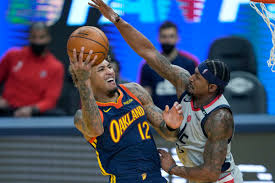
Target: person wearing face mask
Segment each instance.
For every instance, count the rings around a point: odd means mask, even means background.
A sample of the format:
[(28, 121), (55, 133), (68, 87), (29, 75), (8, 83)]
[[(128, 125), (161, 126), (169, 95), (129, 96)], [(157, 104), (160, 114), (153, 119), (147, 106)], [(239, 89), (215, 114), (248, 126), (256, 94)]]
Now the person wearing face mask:
[[(181, 51), (177, 50), (176, 45), (179, 40), (177, 27), (174, 23), (169, 21), (164, 21), (159, 28), (159, 40), (163, 55), (172, 63), (181, 67), (189, 71), (191, 75), (194, 73), (195, 68), (199, 62), (197, 58), (191, 54), (185, 51)], [(148, 64), (142, 63), (143, 64), (141, 68), (140, 75), (140, 83), (152, 96), (154, 103), (160, 108), (164, 110), (166, 103), (170, 108), (177, 99), (175, 87), (167, 80), (159, 76), (154, 70), (150, 68)]]
[(48, 46), (51, 40), (49, 29), (43, 22), (36, 22), (31, 25), (29, 35), (29, 45), (21, 48), (12, 48), (6, 52), (0, 60), (0, 84), (4, 84), (3, 92), (0, 95), (0, 116), (29, 117), (36, 115), (54, 114), (57, 100), (60, 96), (63, 85), (64, 72), (64, 68), (60, 61), (56, 59), (54, 55), (48, 50)]

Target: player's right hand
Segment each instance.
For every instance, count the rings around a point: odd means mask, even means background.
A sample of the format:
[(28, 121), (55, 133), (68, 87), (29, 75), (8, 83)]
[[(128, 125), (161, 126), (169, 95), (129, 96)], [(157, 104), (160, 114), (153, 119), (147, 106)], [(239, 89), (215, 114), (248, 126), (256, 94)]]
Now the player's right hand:
[(163, 118), (167, 126), (168, 126), (173, 129), (175, 129), (179, 128), (181, 124), (184, 117), (183, 116), (182, 105), (177, 102), (175, 102), (172, 108), (169, 111), (169, 106), (167, 105), (165, 106), (165, 110), (163, 112)]
[(84, 47), (82, 47), (80, 53), (78, 57), (77, 56), (76, 49), (73, 49), (73, 58), (70, 58), (70, 61), (71, 67), (76, 77), (77, 81), (86, 81), (90, 78), (91, 72), (91, 68), (92, 66), (95, 62), (97, 58), (97, 54), (93, 59), (94, 60), (90, 60), (91, 56), (93, 52), (92, 50), (89, 51), (89, 55), (87, 56), (85, 61), (83, 61)]

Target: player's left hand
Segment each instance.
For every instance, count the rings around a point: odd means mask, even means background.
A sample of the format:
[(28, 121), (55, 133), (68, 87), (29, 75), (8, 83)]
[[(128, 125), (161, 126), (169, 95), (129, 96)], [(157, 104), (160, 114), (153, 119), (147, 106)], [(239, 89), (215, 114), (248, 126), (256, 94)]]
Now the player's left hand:
[(24, 107), (22, 107), (18, 109), (14, 112), (14, 117), (31, 117), (32, 115), (32, 107), (28, 106)]
[(113, 23), (117, 22), (116, 21), (117, 15), (118, 17), (117, 13), (114, 12), (113, 9), (106, 4), (101, 0), (89, 0), (92, 2), (88, 2), (89, 5), (99, 10), (103, 16)]
[(169, 168), (176, 164), (175, 160), (172, 158), (171, 154), (164, 150), (160, 149), (158, 149), (158, 151), (160, 155), (161, 166), (164, 171), (168, 173)]
[(85, 81), (89, 80), (91, 73), (91, 68), (94, 64), (97, 58), (97, 54), (92, 60), (91, 58), (91, 54), (92, 56), (93, 52), (94, 51), (90, 50), (88, 55), (84, 61), (84, 57), (83, 59), (84, 51), (85, 47), (81, 47), (81, 49), (79, 54), (78, 56), (75, 47), (73, 50), (73, 58), (69, 58), (70, 60), (70, 65), (77, 80), (78, 81)]
[(165, 106), (165, 110), (163, 112), (163, 118), (167, 126), (168, 126), (173, 129), (175, 129), (179, 128), (181, 124), (184, 117), (183, 116), (182, 105), (177, 102), (175, 102), (172, 108), (169, 111), (169, 106), (167, 105)]

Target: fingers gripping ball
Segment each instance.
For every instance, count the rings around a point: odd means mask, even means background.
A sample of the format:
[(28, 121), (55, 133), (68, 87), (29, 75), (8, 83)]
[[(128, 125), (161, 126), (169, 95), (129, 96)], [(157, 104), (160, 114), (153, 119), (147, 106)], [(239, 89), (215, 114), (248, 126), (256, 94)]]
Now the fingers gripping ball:
[(107, 38), (105, 34), (99, 29), (95, 27), (91, 26), (84, 26), (75, 30), (70, 36), (67, 42), (67, 52), (69, 57), (73, 59), (73, 50), (75, 47), (78, 56), (82, 47), (86, 48), (84, 50), (83, 61), (86, 61), (85, 60), (88, 55), (90, 50), (93, 50), (93, 55), (92, 53), (90, 61), (91, 60), (97, 55), (97, 59), (95, 63), (96, 64), (98, 64), (102, 62), (107, 56), (109, 49), (109, 43)]

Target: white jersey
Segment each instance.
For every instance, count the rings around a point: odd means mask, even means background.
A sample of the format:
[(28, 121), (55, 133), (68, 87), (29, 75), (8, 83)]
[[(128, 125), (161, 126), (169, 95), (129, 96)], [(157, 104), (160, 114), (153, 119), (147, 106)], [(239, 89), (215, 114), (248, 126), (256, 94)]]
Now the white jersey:
[[(186, 92), (184, 92), (181, 98), (181, 102), (183, 113), (184, 118), (180, 127), (180, 131), (178, 135), (178, 140), (176, 144), (177, 153), (180, 160), (186, 167), (191, 167), (198, 166), (204, 163), (203, 155), (205, 144), (207, 140), (207, 136), (204, 130), (204, 125), (209, 115), (214, 111), (221, 108), (226, 108), (230, 110), (230, 107), (227, 101), (223, 95), (218, 96), (209, 104), (201, 108), (197, 109), (193, 107), (193, 101), (191, 96)], [(236, 168), (232, 155), (230, 151), (231, 147), (231, 142), (230, 144), (231, 138), (229, 140), (226, 157), (225, 161), (222, 167), (222, 173), (220, 178), (232, 172), (234, 168)]]

